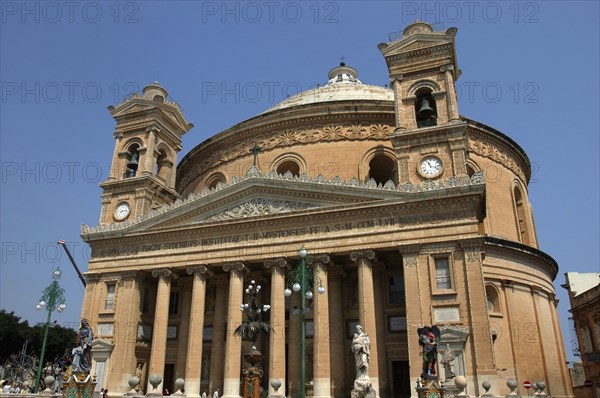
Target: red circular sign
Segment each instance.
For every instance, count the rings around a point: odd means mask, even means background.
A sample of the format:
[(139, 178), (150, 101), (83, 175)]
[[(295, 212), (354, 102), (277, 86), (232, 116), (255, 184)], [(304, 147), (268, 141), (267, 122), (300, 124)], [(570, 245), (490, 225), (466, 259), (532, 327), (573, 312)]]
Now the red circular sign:
[(591, 380), (585, 380), (584, 385), (586, 387), (592, 387), (593, 384)]
[(530, 389), (532, 386), (531, 382), (527, 380), (525, 382), (524, 380), (523, 387), (526, 389)]

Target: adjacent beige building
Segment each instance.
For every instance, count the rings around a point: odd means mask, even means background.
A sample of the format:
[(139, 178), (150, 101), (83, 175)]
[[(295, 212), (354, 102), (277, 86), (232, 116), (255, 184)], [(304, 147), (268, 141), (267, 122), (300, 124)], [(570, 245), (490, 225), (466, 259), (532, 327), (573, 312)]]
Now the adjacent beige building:
[(565, 274), (566, 283), (561, 286), (568, 290), (573, 321), (577, 338), (581, 363), (575, 363), (573, 373), (578, 373), (576, 378), (573, 378), (573, 385), (575, 396), (579, 398), (600, 398), (600, 273), (585, 273), (569, 272)]
[[(110, 176), (101, 186), (103, 191), (99, 226), (82, 226), (82, 237), (92, 248), (82, 315), (95, 325), (94, 370), (103, 386), (113, 394), (128, 391), (127, 379), (139, 372), (144, 390), (148, 388), (148, 374), (159, 373), (171, 392), (176, 378), (184, 378), (189, 398), (216, 391), (229, 398), (239, 396), (245, 346), (232, 332), (242, 320), (240, 305), (245, 301), (244, 288), (253, 279), (262, 285), (260, 302), (272, 306), (264, 315), (275, 331), (256, 345), (264, 353), (265, 389), (270, 379), (279, 378), (288, 397), (298, 397), (301, 382), (314, 397), (349, 397), (356, 370), (350, 342), (355, 324), (361, 324), (371, 338), (370, 376), (379, 397), (410, 397), (422, 369), (416, 329), (434, 323), (442, 329), (442, 348), (454, 352), (453, 371), (469, 379), (468, 393), (480, 395), (482, 381), (492, 381), (492, 393), (506, 395), (506, 379), (544, 381), (551, 396), (572, 396), (553, 283), (558, 271), (556, 261), (539, 249), (528, 191), (532, 165), (522, 148), (505, 134), (459, 114), (454, 84), (460, 75), (455, 50), (456, 28), (436, 33), (427, 23), (417, 22), (407, 27), (399, 40), (378, 45), (388, 67), (391, 88), (362, 84), (355, 69), (342, 63), (329, 72), (327, 84), (298, 94), (194, 147), (176, 166), (183, 136), (192, 128), (178, 105), (168, 101), (167, 91), (156, 83), (109, 110), (116, 121), (115, 144)], [(288, 271), (299, 264), (298, 250), (303, 246), (309, 251), (308, 261), (327, 292), (308, 300), (310, 311), (305, 314), (307, 331), (306, 380), (300, 380), (300, 297), (284, 297)]]

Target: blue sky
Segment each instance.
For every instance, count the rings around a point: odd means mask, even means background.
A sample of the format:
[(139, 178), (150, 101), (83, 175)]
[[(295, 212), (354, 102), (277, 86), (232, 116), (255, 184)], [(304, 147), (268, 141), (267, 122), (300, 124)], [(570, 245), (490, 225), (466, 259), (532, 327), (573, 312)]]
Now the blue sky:
[[(599, 11), (598, 2), (525, 1), (521, 2), (368, 2), (354, 1), (258, 2), (124, 1), (67, 2), (5, 1), (0, 2), (0, 55), (1, 223), (0, 308), (14, 312), (33, 323), (45, 320), (34, 308), (56, 265), (63, 269), (62, 286), (66, 289), (67, 311), (52, 316), (60, 323), (77, 325), (84, 289), (57, 240), (66, 239), (80, 268), (86, 271), (89, 250), (79, 236), (80, 224), (97, 225), (101, 191), (97, 184), (107, 178), (113, 149), (114, 122), (106, 108), (157, 79), (183, 108), (186, 118), (197, 126), (185, 135), (180, 159), (197, 144), (232, 125), (256, 115), (288, 96), (326, 82), (328, 72), (344, 55), (346, 63), (356, 68), (362, 82), (378, 85), (388, 84), (387, 68), (376, 45), (417, 19), (436, 24), (438, 30), (456, 26), (458, 63), (463, 73), (457, 84), (460, 114), (497, 128), (518, 142), (527, 152), (534, 167), (529, 191), (541, 248), (556, 259), (561, 269), (555, 282), (564, 337), (567, 341), (568, 299), (562, 285), (565, 272), (600, 272), (599, 251)], [(569, 343), (566, 354), (572, 358)]]

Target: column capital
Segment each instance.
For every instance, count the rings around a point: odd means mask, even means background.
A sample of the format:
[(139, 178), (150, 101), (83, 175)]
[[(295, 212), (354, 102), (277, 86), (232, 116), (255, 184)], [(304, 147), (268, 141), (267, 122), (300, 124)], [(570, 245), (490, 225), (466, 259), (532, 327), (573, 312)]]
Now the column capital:
[(191, 265), (187, 268), (186, 269), (186, 273), (189, 275), (200, 276), (198, 277), (206, 278), (211, 276), (215, 273), (209, 269), (208, 270), (207, 264), (200, 264), (196, 265)]
[(156, 269), (152, 271), (152, 276), (155, 278), (159, 277), (168, 280), (172, 279), (173, 280), (177, 279), (180, 276), (171, 270), (171, 269), (167, 268), (164, 268), (160, 269)]
[(352, 251), (349, 256), (350, 258), (353, 262), (357, 262), (362, 259), (367, 260), (370, 264), (375, 258), (375, 251), (371, 249), (366, 249), (362, 250)]
[(447, 65), (445, 65), (440, 67), (440, 72), (450, 72), (454, 70), (454, 66), (451, 64)]
[(237, 272), (235, 271), (240, 272), (247, 271), (248, 269), (245, 264), (244, 262), (239, 261), (237, 262), (233, 262), (225, 263), (222, 265), (222, 269), (226, 272), (231, 272), (229, 271)]
[(331, 261), (331, 265), (333, 265), (333, 263), (329, 254), (312, 254), (307, 256), (307, 264), (312, 265), (318, 265), (325, 266), (329, 264)]
[(278, 257), (280, 258), (269, 259), (264, 262), (265, 269), (266, 268), (275, 272), (276, 268), (281, 268), (283, 270), (288, 270), (290, 267), (289, 261), (287, 259), (283, 257)]

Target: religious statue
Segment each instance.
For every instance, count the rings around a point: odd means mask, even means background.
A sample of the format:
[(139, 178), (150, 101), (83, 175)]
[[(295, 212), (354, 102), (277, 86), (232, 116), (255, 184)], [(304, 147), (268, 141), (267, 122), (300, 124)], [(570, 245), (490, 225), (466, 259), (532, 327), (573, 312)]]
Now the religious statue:
[(351, 393), (351, 398), (375, 398), (376, 394), (369, 376), (368, 371), (370, 359), (370, 347), (371, 343), (368, 335), (364, 333), (361, 325), (356, 325), (351, 345), (351, 349), (354, 354), (356, 371), (356, 378), (354, 382), (354, 387)]
[(71, 367), (73, 373), (88, 373), (91, 368), (91, 351), (93, 339), (93, 334), (91, 328), (87, 319), (82, 319), (80, 328), (77, 337), (78, 346), (72, 349), (72, 362)]
[(421, 356), (423, 357), (423, 365), (421, 377), (425, 379), (433, 379), (437, 378), (436, 366), (437, 360), (438, 345), (441, 339), (441, 334), (439, 328), (434, 325), (430, 327), (425, 326), (417, 330), (419, 337), (419, 343), (422, 348)]
[(452, 379), (456, 376), (453, 370), (454, 361), (456, 357), (456, 355), (453, 349), (451, 349), (449, 344), (446, 344), (446, 348), (443, 352), (444, 356), (444, 361), (442, 362), (444, 366), (445, 376), (445, 380), (447, 381)]
[(356, 380), (368, 379), (368, 372), (370, 352), (370, 340), (368, 335), (362, 331), (362, 325), (356, 325), (351, 348), (355, 356), (356, 376)]

